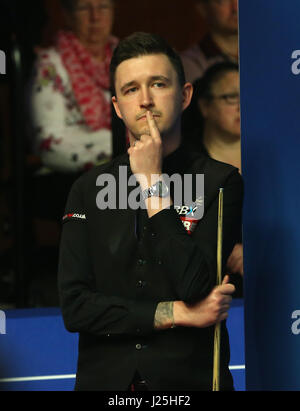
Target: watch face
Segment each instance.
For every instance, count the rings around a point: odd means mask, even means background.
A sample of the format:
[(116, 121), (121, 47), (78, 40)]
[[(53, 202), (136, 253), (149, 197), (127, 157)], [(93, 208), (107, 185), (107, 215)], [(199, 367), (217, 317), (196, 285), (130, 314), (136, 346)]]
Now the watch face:
[(165, 197), (168, 195), (169, 191), (169, 189), (167, 185), (163, 181), (159, 181), (144, 191), (143, 194), (142, 193), (144, 199), (146, 199), (153, 196), (164, 197)]
[(167, 186), (164, 182), (160, 181), (157, 183), (158, 187), (158, 192), (160, 197), (164, 197), (168, 194), (168, 190), (169, 191)]
[(149, 189), (149, 196), (155, 196), (156, 194), (157, 189), (156, 186), (151, 186)]

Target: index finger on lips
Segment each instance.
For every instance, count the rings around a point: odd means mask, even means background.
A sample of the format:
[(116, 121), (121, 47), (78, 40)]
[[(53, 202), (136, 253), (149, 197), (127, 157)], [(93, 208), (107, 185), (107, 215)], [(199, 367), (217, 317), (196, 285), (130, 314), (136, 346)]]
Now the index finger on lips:
[(148, 110), (146, 114), (147, 120), (149, 127), (151, 136), (154, 140), (158, 140), (161, 141), (161, 137), (155, 120), (152, 113)]

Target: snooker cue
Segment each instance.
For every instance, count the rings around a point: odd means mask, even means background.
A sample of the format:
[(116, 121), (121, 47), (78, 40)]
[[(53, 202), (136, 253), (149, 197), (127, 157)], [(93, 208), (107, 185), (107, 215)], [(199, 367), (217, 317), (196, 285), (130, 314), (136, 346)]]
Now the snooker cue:
[[(217, 282), (216, 280), (217, 285), (221, 285), (222, 281), (222, 251), (223, 229), (223, 188), (220, 188), (219, 191), (218, 220), (217, 241)], [(214, 346), (213, 369), (213, 391), (220, 391), (220, 350), (221, 328), (221, 324), (220, 322), (215, 325), (214, 338)]]

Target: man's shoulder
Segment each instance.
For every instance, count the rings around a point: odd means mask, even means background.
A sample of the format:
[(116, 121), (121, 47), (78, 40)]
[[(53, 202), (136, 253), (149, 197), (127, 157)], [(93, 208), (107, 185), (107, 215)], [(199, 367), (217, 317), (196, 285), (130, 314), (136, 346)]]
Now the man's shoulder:
[(193, 153), (194, 160), (193, 163), (193, 167), (197, 173), (202, 171), (205, 174), (207, 174), (225, 177), (234, 173), (238, 172), (237, 168), (229, 164), (216, 160), (212, 158), (208, 155), (200, 151)]
[(226, 191), (230, 188), (239, 195), (243, 192), (243, 181), (238, 169), (226, 163), (219, 161), (213, 159), (207, 155), (203, 154), (199, 154), (199, 156), (195, 158), (193, 165), (193, 172), (204, 175), (204, 187), (206, 199), (213, 199), (217, 194), (220, 188), (224, 188)]

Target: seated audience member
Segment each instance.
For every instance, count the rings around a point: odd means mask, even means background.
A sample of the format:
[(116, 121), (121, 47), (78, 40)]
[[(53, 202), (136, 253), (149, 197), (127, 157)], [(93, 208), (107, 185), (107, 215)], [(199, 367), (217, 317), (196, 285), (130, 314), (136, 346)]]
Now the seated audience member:
[[(211, 67), (204, 73), (203, 77), (195, 81), (194, 86), (194, 94), (190, 105), (184, 113), (183, 118), (182, 128), (185, 141), (191, 143), (195, 150), (204, 152), (213, 159), (230, 164), (238, 168), (241, 174), (241, 152), (240, 129), (240, 107), (239, 68), (237, 64), (229, 62), (221, 62)], [(240, 284), (235, 284), (237, 291), (237, 295), (241, 296), (241, 280), (240, 276), (243, 275), (243, 251), (241, 242), (236, 244), (227, 262), (228, 269), (232, 274), (232, 279), (237, 281)]]
[[(69, 30), (59, 31), (54, 47), (38, 51), (36, 69), (31, 88), (31, 112), (35, 138), (34, 145), (41, 158), (44, 168), (38, 173), (43, 176), (38, 187), (39, 199), (44, 203), (43, 192), (49, 190), (49, 186), (55, 185), (56, 197), (59, 203), (55, 201), (56, 207), (52, 204), (38, 207), (42, 210), (49, 209), (49, 213), (60, 219), (62, 215), (66, 197), (72, 183), (79, 174), (95, 165), (111, 160), (113, 151), (111, 124), (111, 111), (109, 75), (109, 65), (113, 51), (118, 41), (111, 34), (114, 10), (114, 0), (61, 0), (69, 25)], [(48, 185), (44, 176), (48, 175)]]
[(49, 306), (58, 304), (56, 281), (59, 242), (61, 230), (61, 222), (68, 193), (73, 183), (82, 173), (96, 165), (110, 161), (113, 156), (112, 117), (109, 72), (110, 61), (118, 40), (111, 35), (114, 15), (114, 0), (60, 0), (69, 28), (58, 32), (53, 46), (47, 49), (40, 49), (37, 53), (36, 65), (30, 84), (30, 111), (33, 145), (36, 153), (40, 157), (42, 165), (35, 173), (32, 180), (32, 195), (34, 207), (32, 211), (34, 242), (33, 272), (31, 305)]
[(204, 38), (198, 43), (193, 45), (181, 54), (186, 74), (187, 80), (193, 82), (202, 76), (209, 66), (221, 61), (227, 61), (238, 62), (238, 0), (194, 0), (196, 4), (196, 8), (201, 16), (207, 23), (208, 31)]

